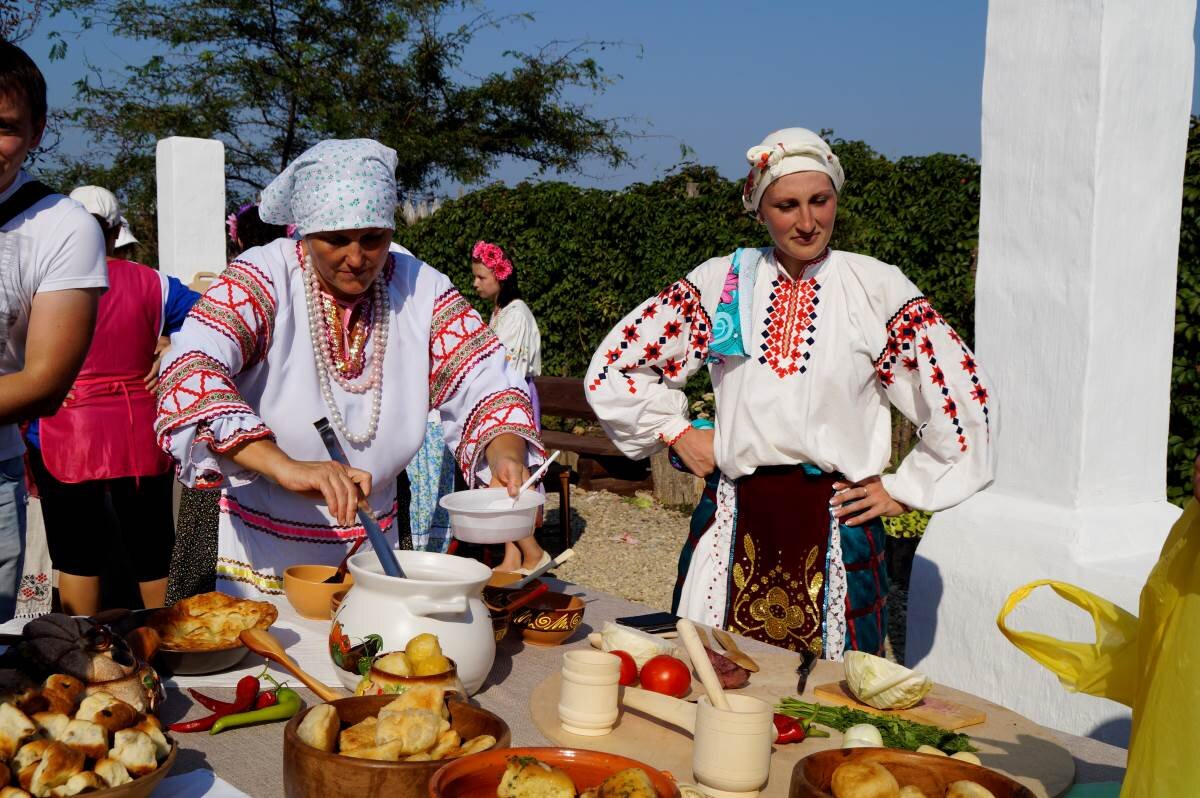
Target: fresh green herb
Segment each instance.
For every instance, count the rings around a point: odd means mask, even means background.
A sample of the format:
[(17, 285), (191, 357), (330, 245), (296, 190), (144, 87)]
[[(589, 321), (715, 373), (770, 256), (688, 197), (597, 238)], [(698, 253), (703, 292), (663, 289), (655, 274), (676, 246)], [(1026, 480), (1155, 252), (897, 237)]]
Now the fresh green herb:
[(885, 747), (915, 750), (922, 745), (930, 745), (946, 753), (973, 752), (979, 750), (972, 745), (969, 736), (935, 726), (917, 723), (903, 718), (878, 715), (847, 707), (833, 706), (805, 702), (795, 698), (783, 698), (775, 711), (781, 714), (818, 724), (843, 732), (854, 725), (865, 723), (879, 728)]

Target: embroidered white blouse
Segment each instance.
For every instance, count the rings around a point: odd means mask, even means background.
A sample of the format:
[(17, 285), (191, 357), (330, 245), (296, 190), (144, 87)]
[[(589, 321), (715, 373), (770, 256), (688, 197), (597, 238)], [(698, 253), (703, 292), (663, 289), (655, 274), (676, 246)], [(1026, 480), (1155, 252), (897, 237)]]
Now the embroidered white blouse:
[(715, 313), (724, 293), (728, 302), (731, 256), (712, 258), (622, 319), (592, 357), (586, 378), (587, 398), (609, 437), (629, 457), (642, 459), (688, 430), (687, 400), (682, 390), (686, 378), (708, 362), (716, 396), (715, 460), (723, 474), (735, 479), (763, 466), (808, 463), (855, 481), (883, 472), (891, 455), (891, 404), (916, 425), (919, 442), (893, 473), (882, 476), (885, 488), (897, 500), (914, 508), (936, 510), (957, 504), (991, 482), (995, 456), (990, 436), (996, 413), (989, 382), (969, 348), (898, 268), (863, 255), (834, 251), (793, 281), (769, 250), (762, 257), (753, 286), (742, 291), (738, 303), (752, 302), (745, 357), (709, 355), (714, 323), (728, 324)]
[(536, 320), (527, 304), (522, 299), (516, 299), (493, 313), (489, 325), (505, 347), (507, 359), (519, 376), (528, 379), (541, 374), (540, 332)]

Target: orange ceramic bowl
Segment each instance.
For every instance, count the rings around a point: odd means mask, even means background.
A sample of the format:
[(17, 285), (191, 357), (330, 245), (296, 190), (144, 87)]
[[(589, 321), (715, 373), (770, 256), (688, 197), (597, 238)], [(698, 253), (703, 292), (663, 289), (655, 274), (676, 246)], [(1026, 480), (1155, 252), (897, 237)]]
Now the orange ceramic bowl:
[(679, 798), (680, 792), (676, 782), (666, 774), (643, 763), (617, 755), (591, 750), (559, 748), (515, 748), (501, 750), (493, 749), (452, 761), (440, 768), (429, 781), (429, 794), (431, 798), (495, 798), (497, 787), (511, 757), (533, 757), (546, 764), (563, 770), (573, 781), (578, 793), (596, 786), (610, 775), (629, 768), (640, 768), (648, 774), (660, 798)]
[(562, 593), (546, 592), (529, 604), (517, 609), (511, 616), (512, 624), (519, 629), (525, 642), (533, 645), (546, 646), (558, 645), (572, 636), (578, 628), (583, 618), (584, 606), (582, 599)]
[(290, 604), (302, 617), (317, 620), (329, 620), (331, 616), (331, 600), (334, 594), (348, 590), (353, 584), (353, 577), (347, 573), (343, 582), (325, 583), (324, 580), (334, 575), (337, 570), (336, 566), (322, 565), (295, 565), (285, 569), (283, 581), (284, 593)]

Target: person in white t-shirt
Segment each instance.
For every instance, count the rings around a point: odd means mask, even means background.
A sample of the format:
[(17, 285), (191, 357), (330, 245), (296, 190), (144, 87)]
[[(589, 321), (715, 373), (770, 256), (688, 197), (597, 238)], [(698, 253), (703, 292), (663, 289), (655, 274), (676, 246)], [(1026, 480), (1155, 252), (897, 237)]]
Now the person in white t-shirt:
[(108, 285), (104, 241), (98, 225), (82, 206), (32, 180), (21, 168), (28, 152), (39, 145), (46, 123), (46, 89), (43, 75), (26, 53), (11, 43), (0, 42), (0, 621), (12, 618), (22, 568), (25, 528), (24, 449), (17, 423), (57, 412), (89, 349), (99, 297)]

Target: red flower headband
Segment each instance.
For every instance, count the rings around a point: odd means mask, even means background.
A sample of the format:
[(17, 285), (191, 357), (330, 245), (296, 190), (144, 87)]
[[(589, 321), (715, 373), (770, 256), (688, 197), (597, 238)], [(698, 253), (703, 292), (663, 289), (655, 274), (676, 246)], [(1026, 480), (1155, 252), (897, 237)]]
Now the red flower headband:
[(513, 266), (511, 262), (505, 255), (502, 249), (497, 245), (480, 240), (475, 243), (472, 252), (473, 259), (480, 261), (492, 272), (497, 280), (502, 281), (508, 278), (513, 273)]

